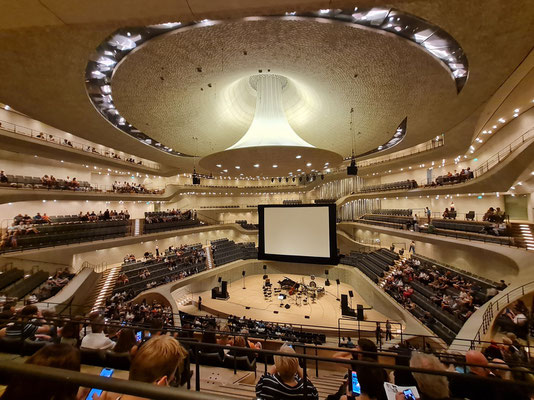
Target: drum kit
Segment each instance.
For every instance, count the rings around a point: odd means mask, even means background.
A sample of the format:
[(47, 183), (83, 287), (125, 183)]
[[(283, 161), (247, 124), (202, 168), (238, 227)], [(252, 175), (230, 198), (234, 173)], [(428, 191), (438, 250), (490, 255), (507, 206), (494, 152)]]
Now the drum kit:
[(312, 304), (316, 303), (318, 298), (325, 294), (325, 288), (318, 286), (315, 280), (315, 276), (311, 275), (309, 283), (305, 284), (305, 278), (302, 276), (301, 283), (297, 282), (290, 278), (286, 277), (283, 280), (279, 281), (280, 288), (274, 288), (273, 290), (275, 295), (277, 295), (279, 300), (281, 300), (281, 306), (283, 305), (283, 301), (289, 298), (290, 299), (294, 300), (294, 304), (298, 306)]

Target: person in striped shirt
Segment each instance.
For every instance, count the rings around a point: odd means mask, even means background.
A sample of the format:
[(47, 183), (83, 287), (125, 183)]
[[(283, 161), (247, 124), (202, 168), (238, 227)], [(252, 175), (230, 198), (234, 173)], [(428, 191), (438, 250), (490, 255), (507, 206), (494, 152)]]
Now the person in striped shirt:
[[(309, 379), (304, 380), (302, 370), (299, 366), (298, 358), (289, 356), (280, 356), (278, 355), (274, 357), (275, 364), (271, 367), (267, 373), (260, 378), (256, 386), (256, 395), (257, 399), (266, 400), (274, 399), (281, 400), (300, 399), (318, 400), (318, 392)], [(279, 351), (291, 355), (296, 353), (290, 345), (284, 344)]]

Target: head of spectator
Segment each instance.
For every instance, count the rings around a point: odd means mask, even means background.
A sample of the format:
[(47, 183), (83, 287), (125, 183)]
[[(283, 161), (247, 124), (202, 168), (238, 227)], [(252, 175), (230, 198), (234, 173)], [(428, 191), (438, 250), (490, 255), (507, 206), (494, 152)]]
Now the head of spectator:
[[(30, 385), (26, 377), (19, 377), (15, 376), (10, 382), (1, 398), (2, 400), (29, 399), (33, 399), (38, 398), (44, 400), (72, 400), (76, 399), (79, 386), (65, 381), (58, 382), (32, 377)], [(81, 358), (79, 350), (67, 344), (50, 344), (42, 348), (26, 360), (25, 364), (29, 364), (39, 366), (59, 368), (74, 371), (80, 371)]]
[(113, 349), (114, 352), (119, 353), (129, 353), (132, 349), (137, 343), (136, 337), (133, 329), (128, 328), (124, 328), (119, 331), (118, 335), (118, 339)]
[[(361, 360), (365, 359), (369, 360), (378, 361), (378, 356), (377, 351), (378, 351), (375, 343), (369, 339), (363, 338), (359, 338), (357, 345), (357, 351), (362, 353), (357, 353), (357, 358)], [(374, 354), (368, 354), (372, 352)]]
[[(296, 375), (299, 368), (298, 358), (278, 355), (274, 355), (274, 363), (276, 367), (276, 372), (284, 382), (291, 382), (295, 379), (295, 375)], [(279, 352), (290, 354), (295, 354), (295, 350), (288, 345), (284, 344), (280, 349)]]
[(163, 325), (163, 321), (161, 319), (157, 318), (153, 318), (150, 322), (150, 330), (151, 336), (158, 336), (162, 334)]
[(484, 355), (479, 351), (471, 350), (466, 353), (465, 359), (467, 364), (471, 364), (470, 369), (472, 373), (479, 376), (486, 377), (491, 373), (488, 368), (488, 361)]
[(359, 399), (364, 400), (387, 400), (384, 387), (384, 382), (386, 382), (387, 376), (386, 372), (381, 368), (359, 367), (356, 371), (360, 385), (361, 393)]
[(103, 317), (99, 315), (98, 316), (91, 319), (91, 332), (94, 333), (103, 333), (104, 331), (105, 325), (105, 321)]
[[(415, 379), (420, 392), (429, 397), (435, 399), (443, 399), (449, 397), (449, 383), (446, 376), (434, 375), (419, 373), (412, 373)], [(435, 355), (414, 352), (410, 360), (410, 367), (445, 372), (446, 368)]]
[(505, 361), (501, 359), (497, 358), (494, 358), (489, 365), (490, 367), (494, 367), (495, 368), (491, 368), (491, 372), (496, 376), (502, 379), (506, 379), (507, 380), (511, 379), (511, 373)]
[(61, 329), (59, 333), (61, 343), (65, 343), (70, 344), (76, 346), (79, 340), (81, 327), (79, 322), (73, 321), (67, 321)]
[(167, 386), (177, 377), (181, 376), (184, 369), (184, 366), (187, 355), (187, 351), (183, 348), (177, 340), (169, 336), (163, 336), (153, 337), (140, 348), (132, 362), (130, 369), (129, 380), (133, 380)]

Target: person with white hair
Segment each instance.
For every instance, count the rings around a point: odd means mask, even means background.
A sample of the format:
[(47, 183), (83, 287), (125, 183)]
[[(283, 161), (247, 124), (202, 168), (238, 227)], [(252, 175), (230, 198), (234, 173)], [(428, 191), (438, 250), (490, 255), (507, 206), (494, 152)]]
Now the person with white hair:
[[(419, 390), (420, 400), (428, 400), (449, 399), (449, 385), (448, 378), (445, 376), (425, 374), (425, 373), (414, 373), (412, 374), (416, 381)], [(418, 352), (414, 352), (411, 357), (410, 362), (410, 367), (444, 372), (448, 369), (439, 360), (436, 356)]]
[[(275, 364), (269, 369), (269, 371), (260, 378), (256, 386), (256, 399), (267, 400), (273, 399), (282, 400), (301, 398), (306, 394), (306, 399), (313, 400), (318, 400), (318, 392), (309, 379), (304, 380), (302, 370), (299, 366), (298, 358), (290, 356), (296, 354), (292, 347), (285, 343), (278, 351), (289, 354), (287, 356), (275, 355), (274, 360)], [(306, 381), (306, 387), (303, 386)]]

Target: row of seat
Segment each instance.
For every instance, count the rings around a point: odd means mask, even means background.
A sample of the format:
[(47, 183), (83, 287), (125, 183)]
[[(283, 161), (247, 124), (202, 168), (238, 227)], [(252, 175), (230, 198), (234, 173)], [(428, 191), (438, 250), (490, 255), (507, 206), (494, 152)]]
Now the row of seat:
[(375, 221), (392, 223), (404, 225), (406, 228), (413, 224), (413, 218), (408, 216), (392, 215), (382, 215), (370, 214), (366, 214), (361, 217), (361, 219), (369, 221)]
[(354, 266), (360, 270), (374, 282), (377, 283), (384, 275), (394, 263), (394, 261), (400, 256), (386, 249), (382, 249), (371, 253), (364, 253), (352, 252), (347, 256), (342, 256), (340, 262), (341, 263)]
[(94, 229), (82, 229), (67, 233), (47, 234), (43, 235), (37, 234), (31, 234), (21, 235), (17, 237), (17, 247), (2, 249), (2, 251), (15, 251), (30, 248), (37, 248), (61, 245), (99, 240), (109, 239), (119, 237), (124, 237), (128, 233), (129, 227), (126, 225), (108, 228)]
[(226, 239), (216, 241), (212, 241), (213, 257), (215, 265), (219, 266), (242, 259), (252, 259), (257, 258), (257, 250), (254, 243), (241, 244), (237, 244), (233, 241)]
[(22, 280), (19, 280), (6, 291), (6, 296), (10, 298), (15, 298), (20, 299), (30, 293), (35, 289), (48, 280), (49, 276), (48, 272), (44, 271), (39, 271)]
[[(40, 177), (36, 177), (15, 175), (6, 175), (8, 182), (0, 184), (0, 185), (5, 186), (30, 187), (34, 189), (48, 189), (50, 186), (43, 184)], [(68, 190), (73, 188), (70, 185), (70, 181), (66, 181), (62, 179), (57, 179), (55, 184), (50, 187), (55, 189)], [(91, 190), (92, 188), (91, 184), (86, 181), (78, 181), (78, 190)]]
[(402, 216), (412, 216), (413, 212), (412, 209), (377, 209), (372, 211), (372, 214), (377, 215), (383, 215)]
[(143, 227), (143, 231), (146, 235), (146, 233), (152, 233), (173, 230), (181, 229), (200, 225), (200, 221), (197, 219), (188, 219), (186, 220), (180, 220), (165, 222), (145, 223)]
[(2, 290), (23, 278), (24, 276), (24, 271), (16, 268), (7, 271), (1, 274), (0, 275), (0, 290)]
[(407, 181), (402, 181), (382, 184), (378, 185), (366, 186), (360, 189), (360, 192), (366, 193), (367, 192), (377, 192), (381, 191), (400, 190), (410, 190), (418, 187), (416, 180), (405, 180)]

